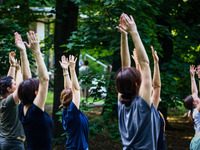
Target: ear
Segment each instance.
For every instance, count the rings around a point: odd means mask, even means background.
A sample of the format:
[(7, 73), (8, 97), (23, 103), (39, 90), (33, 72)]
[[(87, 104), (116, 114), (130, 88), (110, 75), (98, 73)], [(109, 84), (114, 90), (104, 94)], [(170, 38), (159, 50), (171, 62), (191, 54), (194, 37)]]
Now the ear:
[(10, 94), (11, 88), (10, 87), (7, 87), (7, 90)]
[(38, 92), (39, 91), (35, 91), (35, 95), (37, 96)]
[(136, 81), (135, 86), (138, 88), (139, 87)]

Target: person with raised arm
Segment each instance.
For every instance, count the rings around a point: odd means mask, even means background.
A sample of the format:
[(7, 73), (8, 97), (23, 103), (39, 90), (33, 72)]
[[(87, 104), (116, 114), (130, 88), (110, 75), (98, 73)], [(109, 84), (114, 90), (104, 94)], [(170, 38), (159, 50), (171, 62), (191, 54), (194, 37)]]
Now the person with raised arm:
[[(65, 130), (68, 137), (66, 143), (66, 149), (83, 150), (88, 150), (89, 127), (87, 116), (82, 113), (79, 107), (80, 105), (80, 88), (76, 74), (75, 70), (76, 60), (73, 55), (69, 55), (69, 60), (64, 57), (66, 56), (62, 56), (60, 64), (63, 69), (64, 83), (64, 88), (62, 92), (61, 93), (60, 100), (61, 104), (60, 108), (64, 109), (63, 110), (62, 115), (62, 123), (64, 130)], [(68, 66), (70, 68), (71, 82), (69, 75), (68, 70)]]
[(184, 100), (184, 104), (185, 108), (189, 110), (188, 116), (193, 125), (194, 123), (195, 134), (193, 138), (190, 143), (190, 150), (199, 150), (200, 148), (200, 98), (198, 96), (198, 90), (196, 85), (195, 76), (195, 71), (199, 77), (200, 73), (199, 75), (200, 71), (198, 66), (196, 69), (194, 65), (190, 65), (191, 84), (191, 89), (192, 95), (187, 96)]
[[(11, 52), (9, 55), (10, 68), (9, 69), (7, 76), (0, 78), (0, 149), (3, 150), (15, 150), (13, 149), (20, 150), (25, 150), (24, 146), (25, 136), (22, 124), (19, 120), (18, 115), (18, 105), (19, 98), (17, 94), (17, 92), (18, 86), (21, 81), (21, 75), (20, 64), (18, 64), (16, 59), (15, 58), (15, 53)], [(16, 71), (16, 76), (15, 74)]]
[[(138, 63), (140, 67), (138, 71), (135, 67), (131, 67), (130, 60), (129, 52), (126, 45), (128, 40), (122, 41), (121, 42), (121, 51), (124, 51), (123, 55), (121, 55), (122, 67), (122, 71), (118, 72), (116, 76), (116, 86), (118, 93), (118, 108), (119, 130), (121, 135), (122, 143), (124, 147), (123, 150), (133, 149), (156, 150), (157, 148), (158, 133), (159, 135), (158, 128), (155, 132), (154, 130), (159, 122), (159, 116), (157, 111), (151, 101), (152, 86), (151, 71), (149, 65), (149, 60), (141, 40), (134, 20), (132, 16), (128, 17), (126, 14), (122, 14), (120, 18), (120, 23), (117, 27), (121, 33), (121, 37), (125, 35), (126, 37), (126, 32), (130, 34), (134, 43), (136, 50)], [(123, 40), (126, 38), (121, 38)]]
[(21, 103), (19, 106), (19, 117), (24, 129), (27, 141), (27, 150), (31, 150), (35, 149), (40, 150), (51, 150), (52, 148), (52, 139), (51, 130), (53, 126), (53, 121), (51, 117), (44, 111), (44, 108), (47, 96), (49, 79), (48, 73), (44, 61), (42, 57), (42, 53), (40, 52), (39, 41), (37, 35), (37, 34), (32, 31), (31, 30), (28, 34), (27, 32), (28, 40), (29, 44), (25, 43), (25, 44), (33, 53), (34, 57), (36, 61), (39, 80), (35, 78), (30, 78), (23, 81), (19, 86), (18, 91), (18, 95), (21, 101)]

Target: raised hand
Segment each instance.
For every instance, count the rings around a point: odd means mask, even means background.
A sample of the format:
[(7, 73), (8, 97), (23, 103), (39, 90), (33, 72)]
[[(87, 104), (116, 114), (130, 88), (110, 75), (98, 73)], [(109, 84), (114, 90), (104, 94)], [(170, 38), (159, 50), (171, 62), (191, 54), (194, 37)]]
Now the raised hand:
[(20, 70), (21, 66), (20, 68), (20, 60), (17, 61), (17, 58), (16, 60), (16, 70)]
[(69, 65), (70, 69), (75, 69), (75, 65), (76, 65), (77, 58), (73, 58), (75, 57), (73, 55), (69, 55)]
[(196, 70), (195, 68), (195, 65), (190, 65), (190, 70), (191, 76), (193, 76), (194, 78)]
[(13, 51), (9, 53), (9, 61), (10, 65), (15, 67), (16, 65), (17, 60), (15, 59), (15, 55), (16, 55), (14, 51)]
[(138, 64), (138, 61), (136, 53), (136, 49), (134, 47), (133, 54), (132, 56), (131, 54), (132, 57), (135, 62), (135, 64)]
[(154, 63), (158, 63), (159, 62), (159, 58), (157, 54), (157, 51), (154, 51), (154, 50), (153, 46), (149, 47), (151, 48), (154, 61)]
[(199, 64), (196, 68), (196, 73), (198, 76), (199, 78), (200, 76), (200, 66)]
[(69, 63), (68, 58), (67, 59), (64, 55), (61, 57), (61, 61), (59, 61), (60, 64), (63, 69), (68, 70)]
[(117, 26), (116, 27), (120, 32), (122, 35), (127, 35), (128, 34), (124, 29), (124, 27), (120, 24)]
[(21, 51), (22, 50), (26, 50), (26, 48), (23, 41), (22, 40), (21, 35), (16, 32), (14, 33), (15, 37), (15, 44), (17, 48)]
[(25, 41), (25, 45), (31, 50), (35, 53), (38, 52), (40, 52), (39, 41), (37, 35), (38, 34), (33, 31), (29, 31), (29, 34), (27, 31), (28, 42), (30, 43), (26, 43)]
[(130, 19), (127, 14), (123, 14), (122, 18), (123, 22), (122, 28), (126, 31), (130, 33), (137, 32), (137, 28), (134, 20), (132, 16), (130, 14)]

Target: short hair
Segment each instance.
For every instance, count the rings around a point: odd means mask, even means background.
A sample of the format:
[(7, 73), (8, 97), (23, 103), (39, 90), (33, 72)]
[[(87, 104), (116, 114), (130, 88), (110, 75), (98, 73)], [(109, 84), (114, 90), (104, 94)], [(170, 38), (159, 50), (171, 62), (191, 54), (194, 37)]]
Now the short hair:
[(83, 64), (87, 66), (89, 63), (86, 59)]
[(35, 98), (36, 97), (35, 92), (38, 91), (39, 85), (39, 80), (35, 78), (29, 78), (31, 79), (24, 80), (19, 86), (18, 90), (18, 94), (19, 98), (23, 104), (24, 105), (28, 104), (32, 104)]
[[(116, 87), (118, 92), (122, 94), (121, 99), (120, 97), (120, 102), (125, 105), (128, 106), (130, 105), (134, 97), (136, 97), (138, 95), (140, 86), (141, 84), (141, 75), (139, 71), (135, 68), (134, 67), (130, 67), (125, 69), (124, 70), (119, 72), (116, 77)], [(137, 84), (139, 86), (136, 86), (136, 82)]]
[(60, 100), (61, 104), (59, 108), (64, 108), (62, 107), (69, 108), (70, 105), (72, 101), (72, 96), (73, 98), (72, 94), (72, 90), (69, 88), (70, 89), (65, 88), (67, 89), (63, 89), (63, 91), (61, 93)]
[(12, 87), (12, 83), (13, 77), (9, 76), (5, 76), (1, 78), (0, 79), (0, 96), (2, 96), (8, 93), (8, 92), (7, 88), (10, 87), (11, 88)]

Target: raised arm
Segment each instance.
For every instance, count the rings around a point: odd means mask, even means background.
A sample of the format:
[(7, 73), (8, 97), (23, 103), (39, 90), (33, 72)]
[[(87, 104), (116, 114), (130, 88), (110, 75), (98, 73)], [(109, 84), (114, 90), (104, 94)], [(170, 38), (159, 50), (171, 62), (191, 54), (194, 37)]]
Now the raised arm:
[(130, 16), (130, 19), (125, 13), (123, 16), (124, 26), (122, 26), (123, 29), (129, 33), (130, 33), (131, 36), (135, 46), (138, 60), (138, 62), (140, 66), (140, 70), (142, 78), (141, 86), (140, 87), (140, 91), (139, 93), (142, 98), (150, 105), (151, 105), (151, 99), (152, 85), (151, 72), (149, 64), (149, 60), (146, 52), (142, 42), (139, 35), (135, 22), (132, 16)]
[(160, 101), (161, 85), (160, 73), (159, 66), (159, 60), (156, 50), (155, 52), (152, 45), (151, 48), (154, 61), (154, 68), (153, 83), (153, 87), (152, 102), (153, 102), (156, 109), (157, 109), (158, 106)]
[(123, 70), (128, 67), (131, 67), (130, 53), (129, 52), (127, 33), (128, 34), (122, 27), (124, 24), (124, 23), (122, 18), (124, 14), (123, 13), (120, 17), (120, 22), (119, 26), (115, 27), (120, 31), (121, 35), (121, 60), (122, 70)]
[(10, 66), (9, 70), (7, 74), (7, 76), (9, 76), (13, 77), (14, 80), (15, 78), (15, 71), (16, 67), (15, 69), (16, 65), (15, 52), (13, 52), (13, 51), (9, 53), (9, 60)]
[(196, 73), (195, 65), (190, 65), (190, 69), (191, 81), (191, 91), (194, 98), (198, 97), (198, 92), (195, 79), (195, 71)]
[(199, 87), (199, 93), (200, 91), (200, 66), (199, 64), (196, 68), (196, 74), (198, 75)]
[(16, 82), (17, 88), (22, 81), (23, 81), (21, 71), (20, 62), (19, 60), (16, 64), (16, 71), (15, 76)]
[[(22, 40), (21, 35), (16, 32), (15, 33), (15, 44), (19, 51), (20, 51), (21, 67), (22, 72), (23, 80), (25, 80), (32, 77), (29, 65), (29, 62), (27, 57), (26, 48), (23, 41)], [(29, 42), (30, 44), (30, 41)]]
[(71, 84), (73, 97), (72, 102), (76, 105), (77, 109), (79, 109), (80, 101), (80, 88), (77, 77), (75, 70), (75, 68), (77, 57), (75, 60), (74, 57), (75, 56), (71, 55), (69, 57), (69, 65), (71, 77)]
[(68, 69), (69, 63), (68, 59), (63, 55), (61, 58), (61, 62), (60, 60), (59, 62), (63, 70), (64, 82), (64, 88), (71, 88), (71, 81), (69, 75)]
[(140, 71), (140, 68), (137, 57), (136, 49), (134, 47), (133, 54), (134, 55), (131, 55), (135, 63), (136, 67), (136, 69)]
[(47, 95), (48, 89), (49, 78), (46, 66), (45, 65), (44, 61), (42, 57), (42, 53), (40, 51), (39, 43), (38, 39), (37, 34), (32, 31), (28, 32), (30, 33), (27, 33), (29, 44), (26, 43), (26, 45), (33, 53), (37, 64), (37, 68), (39, 80), (39, 88), (38, 93), (36, 97), (33, 102), (36, 106), (37, 106), (42, 110), (44, 111), (44, 107)]

